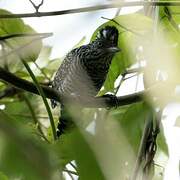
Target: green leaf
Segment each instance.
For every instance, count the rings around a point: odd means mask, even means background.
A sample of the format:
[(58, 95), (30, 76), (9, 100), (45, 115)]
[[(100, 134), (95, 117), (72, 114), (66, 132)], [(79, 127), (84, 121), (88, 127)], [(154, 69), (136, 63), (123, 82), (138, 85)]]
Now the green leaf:
[(50, 56), (52, 51), (52, 47), (48, 46), (43, 46), (39, 55), (38, 60), (37, 58), (36, 62), (39, 66), (41, 68), (48, 66), (48, 64), (50, 60)]
[(83, 131), (83, 134), (77, 129), (69, 133), (65, 134), (61, 136), (59, 141), (56, 145), (56, 151), (58, 152), (61, 163), (61, 165), (64, 165), (68, 163), (73, 160), (76, 162), (78, 171), (79, 179), (84, 180), (90, 180), (95, 179), (100, 180), (104, 180), (105, 178), (99, 165), (99, 163), (94, 152), (89, 144), (86, 139), (87, 137), (90, 138), (89, 134)]
[(122, 115), (121, 109), (118, 111), (120, 112), (118, 115), (118, 112), (114, 113), (113, 110), (111, 113), (113, 117), (117, 120), (121, 129), (125, 135), (129, 143), (132, 147), (135, 153), (137, 154), (142, 133), (147, 112), (146, 108), (143, 103), (137, 103), (127, 107), (126, 113), (125, 111)]
[[(180, 7), (178, 6), (168, 6), (164, 7), (160, 7), (160, 16), (161, 18), (165, 16), (166, 15), (168, 14), (166, 12), (168, 11), (164, 11), (165, 8), (169, 8), (168, 9), (172, 17), (175, 21), (177, 24), (177, 25), (180, 24)], [(170, 2), (174, 0), (168, 0)], [(165, 0), (159, 0), (162, 1), (167, 1)]]
[(170, 155), (169, 154), (168, 148), (166, 140), (164, 133), (164, 130), (162, 126), (160, 128), (160, 132), (157, 137), (157, 141), (158, 149), (159, 147), (161, 151), (165, 153), (166, 156)]
[[(23, 99), (21, 96), (21, 99), (19, 98), (16, 99), (15, 96), (12, 101), (12, 98), (11, 101), (6, 103), (4, 103), (5, 107), (4, 112), (8, 114), (10, 116), (15, 117), (16, 120), (21, 121), (21, 123), (25, 123), (32, 122), (30, 118), (24, 117), (29, 114), (30, 116), (31, 114), (28, 107), (26, 103)], [(28, 97), (28, 98), (34, 108), (36, 104), (36, 108), (35, 110), (38, 115), (38, 112), (39, 108), (37, 106), (37, 98), (31, 94)]]
[[(172, 13), (172, 11), (174, 7), (168, 7), (170, 6), (166, 7), (159, 7), (159, 22), (157, 27), (158, 29), (157, 28), (156, 40), (154, 35), (151, 36), (153, 41), (149, 41), (148, 45), (144, 46), (144, 52), (146, 53), (147, 57), (144, 58), (148, 60), (147, 61), (148, 65), (144, 75), (146, 78), (145, 88), (147, 88), (146, 84), (149, 87), (154, 84), (158, 81), (160, 81), (160, 76), (157, 74), (163, 74), (162, 79), (165, 78), (166, 82), (176, 83), (180, 82), (179, 76), (180, 78), (180, 68), (179, 70), (180, 64), (179, 58), (180, 54), (180, 39), (179, 26), (179, 22), (177, 22)], [(164, 98), (163, 96), (162, 99)]]
[[(41, 49), (42, 44), (41, 40), (39, 40), (33, 41), (38, 38), (36, 37), (17, 37), (15, 38), (11, 38), (6, 40), (6, 44), (8, 48), (9, 51), (11, 51), (13, 47), (13, 49), (17, 49), (26, 46), (26, 47), (20, 50), (18, 50), (18, 52), (22, 57), (24, 59), (28, 61), (35, 61), (39, 54)], [(15, 18), (17, 19), (1, 19), (0, 24), (0, 36), (3, 36), (17, 34), (35, 34), (36, 32), (30, 26), (25, 24), (20, 18)], [(6, 57), (8, 61), (8, 63), (13, 70), (16, 71), (17, 71), (17, 67), (23, 67), (19, 65), (20, 62), (19, 57), (17, 54), (17, 52), (15, 52), (9, 56)], [(0, 14), (11, 14), (9, 11), (2, 9), (0, 9)], [(28, 46), (25, 45), (29, 44), (28, 45)]]
[(91, 39), (92, 42), (96, 37), (99, 30), (107, 25), (114, 26), (118, 29), (119, 33), (118, 46), (121, 50), (121, 52), (117, 53), (114, 57), (112, 61), (112, 63), (108, 73), (107, 78), (104, 84), (104, 88), (103, 93), (109, 92), (109, 91), (113, 92), (114, 90), (114, 83), (118, 76), (121, 74), (129, 67), (137, 61), (136, 56), (136, 51), (139, 44), (137, 43), (140, 38), (141, 40), (142, 36), (144, 36), (151, 30), (152, 26), (152, 21), (148, 18), (147, 17), (140, 14), (132, 14), (117, 16), (116, 18), (112, 19), (118, 23), (117, 25), (115, 22), (109, 21), (100, 26), (94, 33)]
[[(6, 174), (11, 177), (13, 177), (32, 180), (41, 180), (39, 179), (49, 180), (51, 179), (55, 169), (56, 161), (52, 159), (48, 151), (48, 146), (37, 139), (33, 138), (33, 136), (30, 136), (29, 131), (26, 127), (16, 121), (1, 111), (0, 112), (0, 131), (1, 135), (0, 139), (1, 149), (0, 154), (1, 158), (0, 165), (0, 169)], [(52, 167), (51, 161), (54, 163)]]
[[(119, 131), (121, 132), (122, 136), (126, 136), (125, 137), (128, 142), (128, 145), (130, 145), (134, 152), (135, 156), (137, 159), (137, 155), (144, 128), (145, 121), (149, 112), (152, 110), (148, 107), (142, 102), (143, 103), (137, 103), (123, 108), (119, 108), (115, 110), (111, 111), (110, 116), (114, 118), (115, 119), (119, 126)], [(163, 134), (163, 130), (161, 127), (160, 133), (157, 137), (158, 152), (162, 152), (163, 151), (166, 155), (162, 157), (166, 159), (167, 159), (168, 152), (167, 147), (167, 145)], [(129, 167), (130, 165), (128, 172), (131, 173), (131, 169), (134, 168), (135, 163), (132, 159), (128, 159), (129, 163)], [(159, 164), (160, 160), (158, 159), (157, 158), (159, 154), (156, 151), (156, 159), (155, 163)], [(161, 177), (160, 175), (155, 173), (154, 178), (155, 180), (158, 176), (158, 178), (162, 179), (162, 175)], [(155, 171), (160, 171), (162, 174), (162, 169), (163, 168), (159, 169), (160, 168), (155, 166)], [(122, 151), (123, 152), (119, 155), (122, 156), (128, 156), (127, 153)], [(128, 169), (128, 167), (123, 167), (127, 169)]]
[[(73, 147), (76, 147), (74, 153), (75, 158), (77, 163), (77, 166), (79, 170), (79, 175), (81, 180), (91, 180), (93, 179), (104, 180), (105, 178), (100, 167), (97, 159), (95, 154), (85, 139), (80, 132), (76, 132), (75, 136), (73, 138)], [(85, 152), (87, 153), (84, 153)]]
[(57, 70), (57, 69), (60, 65), (62, 61), (62, 59), (58, 58), (54, 59), (49, 61), (47, 66), (42, 68), (42, 70), (45, 72), (43, 73), (47, 73), (45, 74), (49, 76), (49, 77), (53, 76), (53, 75)]
[(9, 178), (2, 172), (0, 172), (0, 179), (3, 180), (9, 180)]

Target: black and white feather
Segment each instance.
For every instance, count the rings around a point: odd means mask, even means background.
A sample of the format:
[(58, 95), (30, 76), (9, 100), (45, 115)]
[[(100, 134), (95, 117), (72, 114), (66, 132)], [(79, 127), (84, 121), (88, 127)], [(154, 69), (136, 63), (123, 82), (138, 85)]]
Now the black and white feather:
[[(64, 60), (61, 65), (57, 71), (52, 84), (52, 88), (58, 91), (61, 95), (69, 97), (74, 96), (85, 98), (92, 97), (96, 96), (99, 91), (103, 85), (105, 80), (113, 57), (115, 53), (119, 51), (118, 44), (118, 30), (113, 26), (107, 26), (102, 29), (99, 32), (96, 39), (92, 42), (86, 45), (84, 45), (78, 48), (74, 49), (67, 54)], [(57, 103), (53, 100), (51, 100), (52, 108), (56, 107)]]

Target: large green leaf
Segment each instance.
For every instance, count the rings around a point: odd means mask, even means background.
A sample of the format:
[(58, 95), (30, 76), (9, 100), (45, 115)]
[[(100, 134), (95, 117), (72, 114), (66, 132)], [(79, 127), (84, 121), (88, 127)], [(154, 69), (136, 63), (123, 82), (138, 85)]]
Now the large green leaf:
[[(6, 53), (14, 49), (22, 48), (13, 53), (5, 58), (4, 59), (5, 61), (9, 61), (6, 64), (10, 65), (11, 68), (13, 68), (13, 70), (17, 70), (17, 67), (19, 67), (20, 60), (17, 54), (20, 54), (22, 58), (23, 58), (28, 61), (35, 61), (39, 54), (42, 44), (41, 40), (34, 40), (37, 39), (37, 36), (35, 37), (19, 37), (7, 39), (6, 41), (7, 49)], [(15, 18), (17, 19), (1, 19), (0, 22), (0, 36), (4, 36), (16, 34), (32, 34), (36, 33), (34, 29), (33, 29), (28, 25), (27, 25), (19, 18)], [(11, 14), (9, 11), (2, 9), (0, 9), (0, 14)], [(1, 63), (0, 63), (2, 66), (2, 62), (3, 58), (1, 58)]]
[[(31, 105), (34, 110), (34, 111), (37, 116), (39, 115), (40, 107), (39, 105), (38, 107), (39, 100), (37, 96), (33, 96), (32, 94), (19, 94), (18, 97), (13, 97), (4, 99), (2, 100), (7, 100), (2, 103), (3, 105), (4, 103), (5, 107), (4, 112), (8, 114), (10, 116), (15, 118), (15, 120), (20, 121), (22, 122), (20, 123), (32, 123), (33, 121), (32, 116), (26, 101), (25, 100), (26, 97), (27, 99)], [(35, 107), (37, 108), (34, 108)]]
[(113, 110), (111, 113), (111, 114), (118, 122), (120, 126), (121, 130), (123, 130), (124, 133), (127, 138), (129, 143), (132, 147), (135, 152), (136, 153), (137, 153), (141, 137), (145, 120), (147, 112), (145, 107), (144, 107), (143, 103), (136, 103), (138, 104), (134, 104), (128, 107), (127, 108), (126, 112), (125, 112), (122, 114), (120, 109), (119, 114), (116, 109), (115, 113)]
[(105, 26), (110, 25), (110, 26), (114, 26), (118, 29), (119, 33), (118, 46), (122, 51), (116, 54), (114, 58), (113, 59), (106, 81), (105, 81), (103, 93), (110, 91), (113, 92), (114, 88), (114, 83), (118, 76), (125, 71), (127, 67), (128, 67), (137, 61), (136, 57), (136, 53), (138, 46), (139, 46), (138, 41), (150, 31), (152, 27), (152, 23), (150, 19), (140, 14), (130, 14), (126, 15), (116, 16), (113, 20), (117, 22), (117, 23), (110, 21), (107, 22), (100, 26), (94, 33), (91, 40), (95, 39), (99, 30)]
[[(125, 134), (130, 144), (136, 153), (137, 153), (139, 146), (140, 140), (141, 138), (144, 125), (144, 123), (146, 119), (147, 112), (149, 111), (142, 101), (141, 103), (137, 103), (126, 107), (126, 108), (121, 109), (112, 111), (111, 114), (117, 121), (118, 119), (119, 124), (121, 128)], [(167, 156), (168, 154), (168, 150), (165, 138), (164, 136), (163, 127), (161, 126), (160, 134), (158, 134), (157, 140), (158, 146)]]
[[(176, 20), (174, 21), (178, 24), (176, 25), (180, 24), (180, 7), (178, 6), (169, 6), (163, 7), (164, 6), (160, 7), (160, 16), (161, 18), (165, 18), (165, 17), (167, 14), (165, 9), (168, 8), (169, 11), (171, 16), (172, 16), (173, 20)], [(168, 1), (166, 0), (159, 0), (162, 1)], [(170, 2), (174, 0), (168, 0)]]
[(2, 172), (0, 172), (0, 179), (3, 180), (9, 180), (7, 176)]
[[(120, 108), (111, 112), (110, 115), (111, 116), (118, 122), (119, 128), (119, 129), (121, 132), (126, 138), (129, 144), (133, 150), (136, 155), (137, 155), (140, 143), (142, 136), (143, 131), (145, 123), (146, 122), (148, 113), (152, 110), (143, 103), (138, 103), (128, 106), (127, 107), (122, 109)], [(161, 127), (160, 134), (158, 134), (157, 139), (158, 152), (163, 152), (166, 154), (162, 157), (164, 158), (162, 161), (162, 162), (157, 158), (158, 154), (156, 157), (157, 161), (155, 161), (158, 165), (160, 162), (160, 164), (166, 160), (167, 160), (168, 152), (167, 145), (164, 136), (163, 131), (163, 127)], [(132, 169), (135, 165), (134, 162), (130, 165)], [(159, 174), (155, 174), (154, 177), (159, 177)], [(156, 170), (159, 170), (158, 167), (155, 166)], [(160, 170), (162, 174), (162, 169), (160, 169)], [(122, 154), (121, 154), (122, 156), (124, 155)]]
[(83, 131), (83, 134), (77, 129), (69, 133), (61, 136), (59, 142), (55, 145), (55, 149), (58, 153), (59, 159), (61, 166), (65, 166), (68, 163), (73, 160), (76, 162), (78, 171), (79, 179), (84, 180), (90, 180), (94, 179), (101, 180), (105, 180), (105, 178), (96, 156), (95, 152), (92, 149), (91, 144), (88, 143), (86, 138), (88, 137), (88, 138), (92, 139), (92, 137), (87, 133)]
[[(54, 159), (51, 159), (48, 151), (48, 146), (43, 143), (37, 139), (33, 138), (33, 136), (30, 136), (29, 131), (27, 127), (23, 126), (19, 123), (1, 111), (0, 112), (0, 130), (1, 136), (0, 140), (1, 148), (0, 155), (1, 159), (0, 164), (0, 168), (8, 177), (17, 178), (21, 177), (23, 179), (36, 180), (40, 180), (42, 179), (47, 180), (51, 180), (55, 169), (55, 163)], [(53, 167), (51, 162), (51, 161), (53, 162)]]
[[(180, 11), (180, 7), (168, 6), (167, 7), (161, 6), (163, 7), (159, 7), (159, 20), (158, 24), (154, 23), (154, 29), (153, 33), (149, 36), (152, 40), (147, 44), (143, 46), (145, 59), (147, 61), (146, 66), (146, 68), (144, 72), (144, 83), (146, 89), (159, 81), (166, 80), (168, 87), (165, 88), (165, 92), (162, 88), (163, 95), (161, 96), (162, 93), (156, 94), (162, 103), (166, 102), (166, 104), (169, 100), (163, 97), (169, 96), (167, 95), (170, 94), (170, 89), (174, 89), (174, 88), (178, 82), (179, 84), (180, 80), (179, 78), (180, 76), (180, 68), (179, 70), (180, 64), (179, 58), (180, 54), (180, 40), (179, 23), (178, 19), (174, 18), (177, 16), (178, 18), (178, 15), (173, 13)], [(159, 92), (161, 91), (160, 89)]]

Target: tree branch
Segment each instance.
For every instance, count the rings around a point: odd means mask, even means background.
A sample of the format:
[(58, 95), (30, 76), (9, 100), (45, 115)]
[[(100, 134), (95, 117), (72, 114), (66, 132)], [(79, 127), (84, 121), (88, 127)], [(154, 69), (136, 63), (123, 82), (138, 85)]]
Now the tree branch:
[[(130, 95), (122, 96), (121, 97), (117, 97), (117, 102), (111, 98), (107, 97), (96, 97), (91, 99), (91, 101), (89, 101), (81, 103), (81, 105), (86, 106), (84, 107), (99, 108), (103, 108), (110, 107), (121, 106), (130, 104), (142, 101), (143, 97), (145, 93), (144, 91)], [(20, 78), (11, 73), (0, 67), (0, 79), (11, 84), (12, 85), (20, 89), (39, 95), (39, 93), (35, 85), (32, 83), (26, 80)], [(59, 102), (62, 102), (68, 99), (66, 98), (61, 96), (58, 92), (51, 88), (43, 85), (41, 85), (41, 87), (43, 90), (46, 97), (50, 99), (53, 99)]]
[(0, 92), (0, 99), (2, 99), (6, 97), (11, 97), (21, 92), (21, 90), (14, 87), (7, 87), (7, 88)]
[(116, 8), (122, 7), (126, 7), (143, 6), (180, 6), (180, 1), (152, 1), (154, 2), (146, 1), (135, 1), (133, 2), (117, 2), (108, 4), (100, 5), (93, 6), (80, 8), (64, 10), (60, 11), (44, 12), (27, 13), (19, 14), (2, 14), (1, 13), (0, 18), (22, 18), (35, 17), (52, 16), (70, 14), (75, 13), (79, 13), (95, 11), (100, 10)]
[[(4, 80), (4, 81), (9, 83), (14, 86), (18, 88), (32, 93), (37, 94), (39, 95), (38, 91), (35, 85), (29, 81), (22, 79), (7, 71), (1, 67), (0, 68), (0, 79)], [(47, 87), (48, 86), (41, 85), (41, 86), (43, 89), (47, 98), (54, 99), (60, 102), (60, 97), (58, 93), (51, 88)]]

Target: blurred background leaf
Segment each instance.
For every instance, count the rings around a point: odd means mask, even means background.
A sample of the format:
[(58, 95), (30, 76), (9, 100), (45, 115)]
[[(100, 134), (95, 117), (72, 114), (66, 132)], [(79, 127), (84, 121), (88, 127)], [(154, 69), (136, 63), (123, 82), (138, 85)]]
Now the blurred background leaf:
[(52, 165), (52, 161), (51, 157), (48, 151), (49, 147), (38, 139), (30, 136), (28, 128), (24, 126), (20, 123), (11, 118), (6, 114), (0, 110), (0, 117), (1, 121), (0, 123), (1, 143), (1, 150), (0, 155), (1, 159), (0, 164), (0, 169), (7, 174), (13, 178), (18, 178), (34, 180), (47, 179), (47, 180), (52, 179), (53, 174), (55, 169), (55, 160)]
[[(2, 57), (0, 65), (2, 66), (5, 64), (7, 64), (10, 69), (15, 72), (18, 70), (20, 70), (22, 67), (21, 62), (17, 53), (21, 54), (21, 57), (26, 60), (29, 61), (35, 61), (39, 54), (42, 46), (42, 43), (40, 39), (35, 41), (34, 42), (35, 38), (37, 39), (37, 37), (16, 37), (17, 38), (13, 38), (7, 39), (4, 47), (6, 49), (4, 49), (6, 53), (13, 50), (14, 49), (22, 48), (22, 50), (18, 50), (18, 51), (13, 53), (4, 59), (5, 62), (2, 61)], [(19, 18), (15, 18), (17, 19), (1, 19), (0, 24), (0, 36), (12, 35), (15, 34), (35, 34), (36, 32), (33, 28), (23, 22), (23, 20)], [(0, 14), (11, 14), (9, 11), (2, 9), (0, 9)], [(27, 45), (28, 44), (29, 44), (27, 47), (23, 48), (22, 47)], [(29, 43), (31, 42), (32, 42), (30, 45)], [(1, 49), (1, 53), (2, 55), (2, 51)]]

